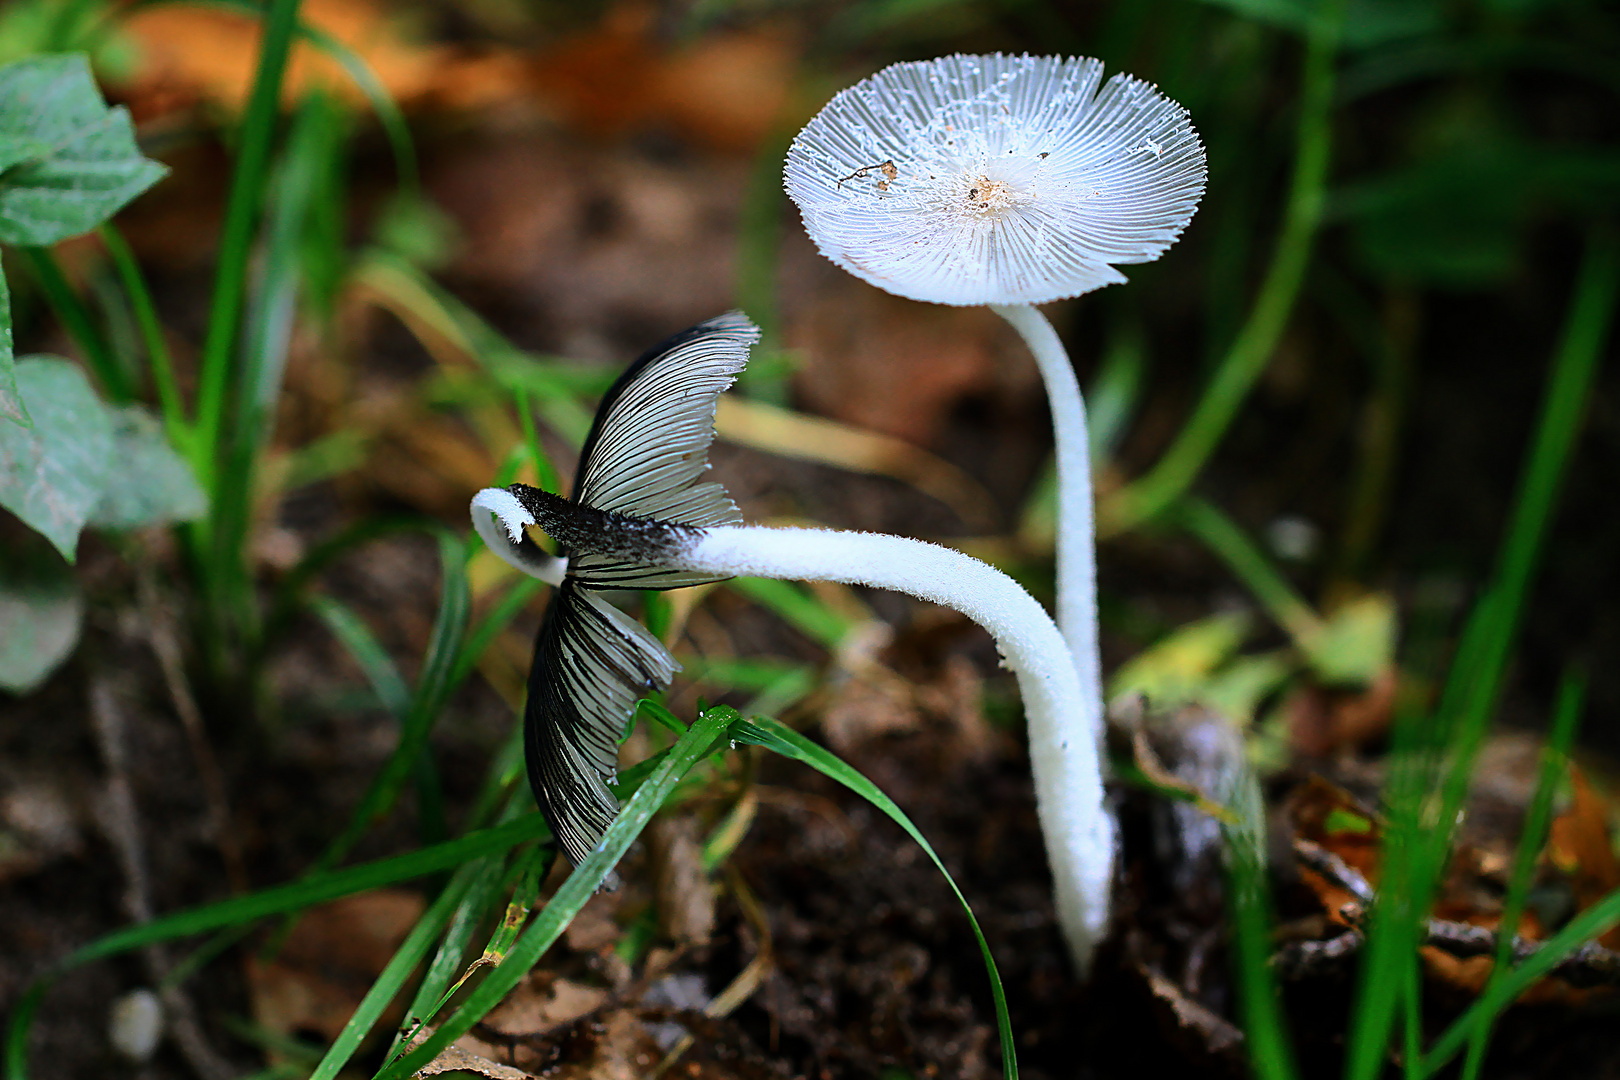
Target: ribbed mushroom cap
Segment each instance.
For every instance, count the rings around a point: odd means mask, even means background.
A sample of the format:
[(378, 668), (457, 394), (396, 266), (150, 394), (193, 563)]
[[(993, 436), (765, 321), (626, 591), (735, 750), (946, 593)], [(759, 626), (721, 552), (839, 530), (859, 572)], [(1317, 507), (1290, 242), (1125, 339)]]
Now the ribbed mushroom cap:
[(1205, 153), (1185, 109), (1147, 83), (1121, 73), (1102, 83), (1102, 62), (1095, 59), (993, 55), (897, 63), (836, 95), (805, 127), (788, 152), (784, 185), (801, 210), (806, 229), (824, 255), (864, 280), (904, 297), (953, 305), (1044, 303), (1126, 280), (1114, 265), (1155, 260), (1177, 239), (1196, 209), (1206, 182)]

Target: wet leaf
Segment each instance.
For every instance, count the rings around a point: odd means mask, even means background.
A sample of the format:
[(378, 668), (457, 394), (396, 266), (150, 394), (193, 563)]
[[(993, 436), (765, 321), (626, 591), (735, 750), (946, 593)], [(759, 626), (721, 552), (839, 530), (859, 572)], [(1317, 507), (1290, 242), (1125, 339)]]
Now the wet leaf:
[(112, 410), (113, 458), (105, 489), (90, 518), (90, 524), (113, 529), (127, 529), (199, 518), (207, 511), (206, 498), (190, 467), (169, 444), (159, 421), (140, 405)]
[(33, 429), (26, 430), (12, 424), (0, 424), (0, 504), (51, 541), (69, 562), (74, 561), (78, 535), (101, 498), (109, 475), (114, 446), (112, 422), (80, 368), (63, 359), (32, 356), (16, 363), (17, 386), (32, 405)]
[(106, 107), (82, 53), (34, 57), (0, 68), (0, 242), (27, 245), (49, 245), (95, 228), (165, 175), (165, 167), (142, 156), (135, 143), (133, 127), (126, 109)]

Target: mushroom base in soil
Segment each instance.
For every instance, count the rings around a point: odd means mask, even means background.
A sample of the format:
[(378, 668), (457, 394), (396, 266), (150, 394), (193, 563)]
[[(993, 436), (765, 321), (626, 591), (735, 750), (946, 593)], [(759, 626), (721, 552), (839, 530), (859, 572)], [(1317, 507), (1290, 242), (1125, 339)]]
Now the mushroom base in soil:
[[(530, 784), (562, 847), (577, 862), (593, 849), (619, 808), (608, 786), (616, 775), (618, 742), (640, 697), (668, 686), (679, 665), (657, 639), (598, 595), (605, 588), (676, 588), (737, 575), (840, 582), (892, 589), (958, 609), (990, 631), (1024, 698), (1040, 822), (1052, 870), (1058, 920), (1081, 973), (1107, 929), (1116, 835), (1104, 803), (1098, 745), (1076, 665), (1054, 621), (1024, 589), (1000, 571), (959, 552), (923, 541), (880, 534), (748, 526), (720, 485), (704, 480), (717, 398), (744, 367), (759, 331), (735, 311), (676, 335), (632, 364), (605, 396), (582, 454), (574, 495), (570, 500), (523, 484), (481, 490), (471, 503), (475, 528), (495, 553), (524, 572), (559, 585), (537, 639), (524, 720)], [(524, 531), (536, 526), (559, 543), (559, 555), (547, 556)]]

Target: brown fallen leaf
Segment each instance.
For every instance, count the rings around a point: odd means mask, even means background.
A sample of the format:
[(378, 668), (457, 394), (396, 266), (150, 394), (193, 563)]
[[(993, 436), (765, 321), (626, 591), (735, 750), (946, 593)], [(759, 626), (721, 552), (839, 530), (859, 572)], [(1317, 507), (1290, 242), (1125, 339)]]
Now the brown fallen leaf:
[(851, 279), (829, 283), (807, 306), (790, 314), (785, 339), (805, 357), (794, 382), (806, 405), (813, 411), (854, 426), (892, 436), (924, 448), (934, 445), (953, 409), (967, 398), (993, 390), (1009, 369), (1033, 376), (1033, 363), (1018, 348), (1009, 328), (984, 308), (941, 308), (913, 303)]
[(430, 1062), (417, 1072), (416, 1076), (432, 1076), (446, 1073), (469, 1074), (495, 1080), (531, 1080), (532, 1074), (516, 1068), (498, 1063), (457, 1046), (453, 1045), (444, 1049)]
[[(1341, 859), (1376, 887), (1378, 878), (1382, 824), (1380, 817), (1348, 791), (1314, 774), (1291, 792), (1287, 802), (1287, 813), (1297, 836), (1318, 844)], [(1357, 898), (1339, 884), (1308, 869), (1302, 872), (1306, 884), (1317, 896), (1329, 918), (1340, 925), (1346, 925), (1340, 909)]]
[(704, 868), (696, 822), (689, 816), (677, 814), (660, 814), (648, 827), (646, 835), (653, 867), (655, 896), (660, 934), (666, 939), (679, 945), (703, 946), (710, 942), (716, 923), (716, 893)]
[(1365, 689), (1341, 690), (1314, 684), (1303, 685), (1289, 696), (1283, 706), (1290, 743), (1297, 755), (1322, 759), (1343, 748), (1359, 746), (1383, 735), (1391, 723), (1399, 682), (1397, 669), (1390, 667), (1377, 676)]
[[(1581, 770), (1572, 763), (1569, 767), (1573, 798), (1571, 806), (1551, 822), (1546, 851), (1549, 862), (1568, 877), (1578, 911), (1586, 909), (1620, 886), (1620, 861), (1616, 858), (1610, 833), (1608, 804), (1592, 787)], [(1612, 948), (1620, 944), (1620, 928), (1614, 928), (1601, 937), (1600, 942)]]
[(341, 899), (309, 910), (300, 918), (279, 953), (270, 961), (251, 958), (247, 972), (254, 1019), (267, 1029), (285, 1035), (311, 1031), (328, 1041), (335, 1039), (426, 906), (420, 894), (402, 889), (380, 889)]

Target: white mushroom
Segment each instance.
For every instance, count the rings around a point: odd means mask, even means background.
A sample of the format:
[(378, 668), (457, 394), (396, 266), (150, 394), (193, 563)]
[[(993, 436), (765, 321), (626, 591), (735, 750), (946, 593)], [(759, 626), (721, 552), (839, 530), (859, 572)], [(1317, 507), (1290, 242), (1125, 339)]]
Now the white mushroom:
[(958, 56), (892, 65), (836, 95), (806, 126), (788, 151), (784, 186), (800, 208), (806, 229), (824, 255), (853, 274), (899, 296), (951, 305), (989, 305), (1023, 335), (1040, 367), (1051, 404), (1059, 484), (1057, 620), (1075, 658), (1087, 696), (1086, 719), (1095, 738), (1101, 739), (1102, 705), (1097, 642), (1092, 494), (1084, 406), (1072, 364), (1057, 334), (1035, 305), (1126, 281), (1116, 266), (1155, 260), (1181, 235), (1204, 193), (1205, 153), (1184, 109), (1144, 81), (1119, 73), (1105, 82), (1098, 59), (996, 55)]
[[(1082, 971), (1106, 929), (1114, 843), (1114, 823), (1104, 811), (1098, 745), (1081, 723), (1087, 705), (1068, 648), (1048, 614), (1007, 575), (959, 552), (916, 540), (876, 534), (746, 526), (721, 486), (704, 479), (716, 400), (743, 367), (759, 331), (735, 312), (688, 330), (642, 356), (607, 393), (583, 452), (571, 500), (521, 484), (480, 491), (471, 504), (474, 523), (485, 542), (519, 568), (551, 582), (566, 568), (537, 640), (526, 710), (526, 746), (531, 784), (557, 838), (576, 862), (592, 851), (619, 807), (610, 789), (620, 737), (639, 697), (668, 684), (678, 665), (658, 641), (600, 597), (602, 589), (668, 588), (736, 575), (849, 582), (893, 589), (956, 608), (989, 630), (1020, 685), (1028, 718), (1038, 809), (1053, 871), (1058, 915), (1070, 947)], [(547, 559), (523, 531), (534, 524), (558, 541), (564, 559)]]

